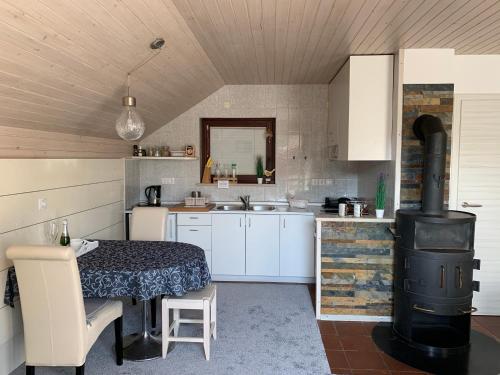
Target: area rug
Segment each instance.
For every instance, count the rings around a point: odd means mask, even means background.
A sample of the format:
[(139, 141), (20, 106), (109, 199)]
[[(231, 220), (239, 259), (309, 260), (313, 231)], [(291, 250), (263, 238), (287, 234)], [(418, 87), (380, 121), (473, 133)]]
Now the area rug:
[[(267, 375), (288, 375), (301, 374), (316, 375), (331, 374), (316, 321), (308, 288), (304, 285), (284, 284), (217, 283), (218, 292), (217, 341), (212, 341), (210, 362), (205, 360), (202, 344), (193, 343), (176, 343), (176, 347), (166, 358), (142, 362), (125, 361), (122, 367), (116, 366), (112, 349), (114, 341), (113, 326), (108, 326), (96, 343), (87, 357), (85, 375), (104, 374), (131, 374), (234, 375), (260, 374)], [(140, 320), (140, 306), (133, 306), (125, 298), (124, 303), (124, 333), (128, 334), (139, 330)], [(36, 369), (36, 375), (53, 374), (74, 374), (74, 369), (41, 367)], [(193, 328), (181, 326), (180, 335), (193, 334), (201, 334), (200, 327)], [(13, 374), (20, 375), (25, 373), (24, 365), (16, 369)]]

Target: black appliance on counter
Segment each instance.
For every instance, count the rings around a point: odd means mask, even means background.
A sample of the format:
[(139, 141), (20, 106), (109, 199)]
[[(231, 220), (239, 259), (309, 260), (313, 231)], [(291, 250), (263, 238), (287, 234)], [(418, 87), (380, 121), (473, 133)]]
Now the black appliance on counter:
[(470, 341), (472, 302), (473, 291), (479, 291), (479, 282), (473, 280), (473, 269), (479, 269), (480, 262), (474, 258), (474, 236), (476, 216), (470, 213), (443, 209), (447, 139), (447, 135), (439, 118), (429, 115), (421, 115), (414, 123), (413, 130), (418, 139), (424, 144), (424, 161), (422, 203), (422, 210), (397, 210), (396, 215), (396, 234), (394, 274), (394, 309), (393, 332), (411, 346), (421, 350), (431, 357), (442, 358), (465, 352), (469, 349)]
[(145, 188), (145, 193), (147, 200), (147, 205), (150, 206), (160, 206), (161, 204), (161, 185), (152, 185), (154, 186), (149, 186)]
[(344, 197), (337, 198), (325, 197), (325, 202), (322, 206), (325, 213), (337, 213), (338, 215), (339, 209), (339, 203), (343, 203), (348, 204), (352, 201), (351, 200), (350, 198)]

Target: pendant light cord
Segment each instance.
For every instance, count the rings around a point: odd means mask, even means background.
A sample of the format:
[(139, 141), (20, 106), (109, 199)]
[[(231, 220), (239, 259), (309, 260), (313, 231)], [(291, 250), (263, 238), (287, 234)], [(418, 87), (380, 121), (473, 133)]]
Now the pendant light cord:
[(132, 73), (133, 73), (150, 61), (155, 57), (161, 52), (161, 49), (154, 50), (154, 53), (149, 56), (143, 61), (138, 64), (130, 70), (127, 74), (127, 96), (130, 96), (130, 77)]

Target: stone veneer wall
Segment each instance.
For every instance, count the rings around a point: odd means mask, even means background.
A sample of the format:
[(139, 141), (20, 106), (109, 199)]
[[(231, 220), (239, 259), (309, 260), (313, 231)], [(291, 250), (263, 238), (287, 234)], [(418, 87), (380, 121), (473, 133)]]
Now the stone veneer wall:
[(323, 222), (321, 232), (321, 314), (338, 315), (392, 316), (393, 269), (393, 250), (394, 240), (388, 229), (393, 224), (387, 223), (353, 222)]
[(414, 136), (412, 128), (414, 122), (416, 118), (423, 114), (429, 114), (437, 116), (441, 119), (448, 134), (447, 161), (447, 165), (445, 185), (445, 205), (448, 203), (451, 144), (451, 134), (453, 107), (453, 98), (454, 84), (405, 84), (403, 87), (403, 114), (402, 137), (401, 164), (401, 175), (400, 208), (405, 209), (420, 209), (421, 205), (421, 191), (423, 160), (423, 148), (418, 139)]

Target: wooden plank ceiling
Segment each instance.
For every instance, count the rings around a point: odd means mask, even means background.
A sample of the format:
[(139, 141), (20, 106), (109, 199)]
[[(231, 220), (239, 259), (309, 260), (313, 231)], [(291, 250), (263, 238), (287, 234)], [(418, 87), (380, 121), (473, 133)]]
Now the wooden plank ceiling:
[(149, 44), (156, 36), (165, 38), (166, 46), (161, 53), (132, 76), (132, 95), (137, 97), (139, 111), (147, 122), (147, 135), (225, 84), (266, 84), (327, 83), (350, 54), (392, 54), (400, 48), (455, 48), (458, 54), (500, 54), (500, 0), (143, 0), (93, 0), (77, 1), (55, 0), (0, 0), (0, 125), (95, 136), (116, 138), (114, 123), (120, 111), (120, 99), (125, 93), (126, 73), (150, 54)]

